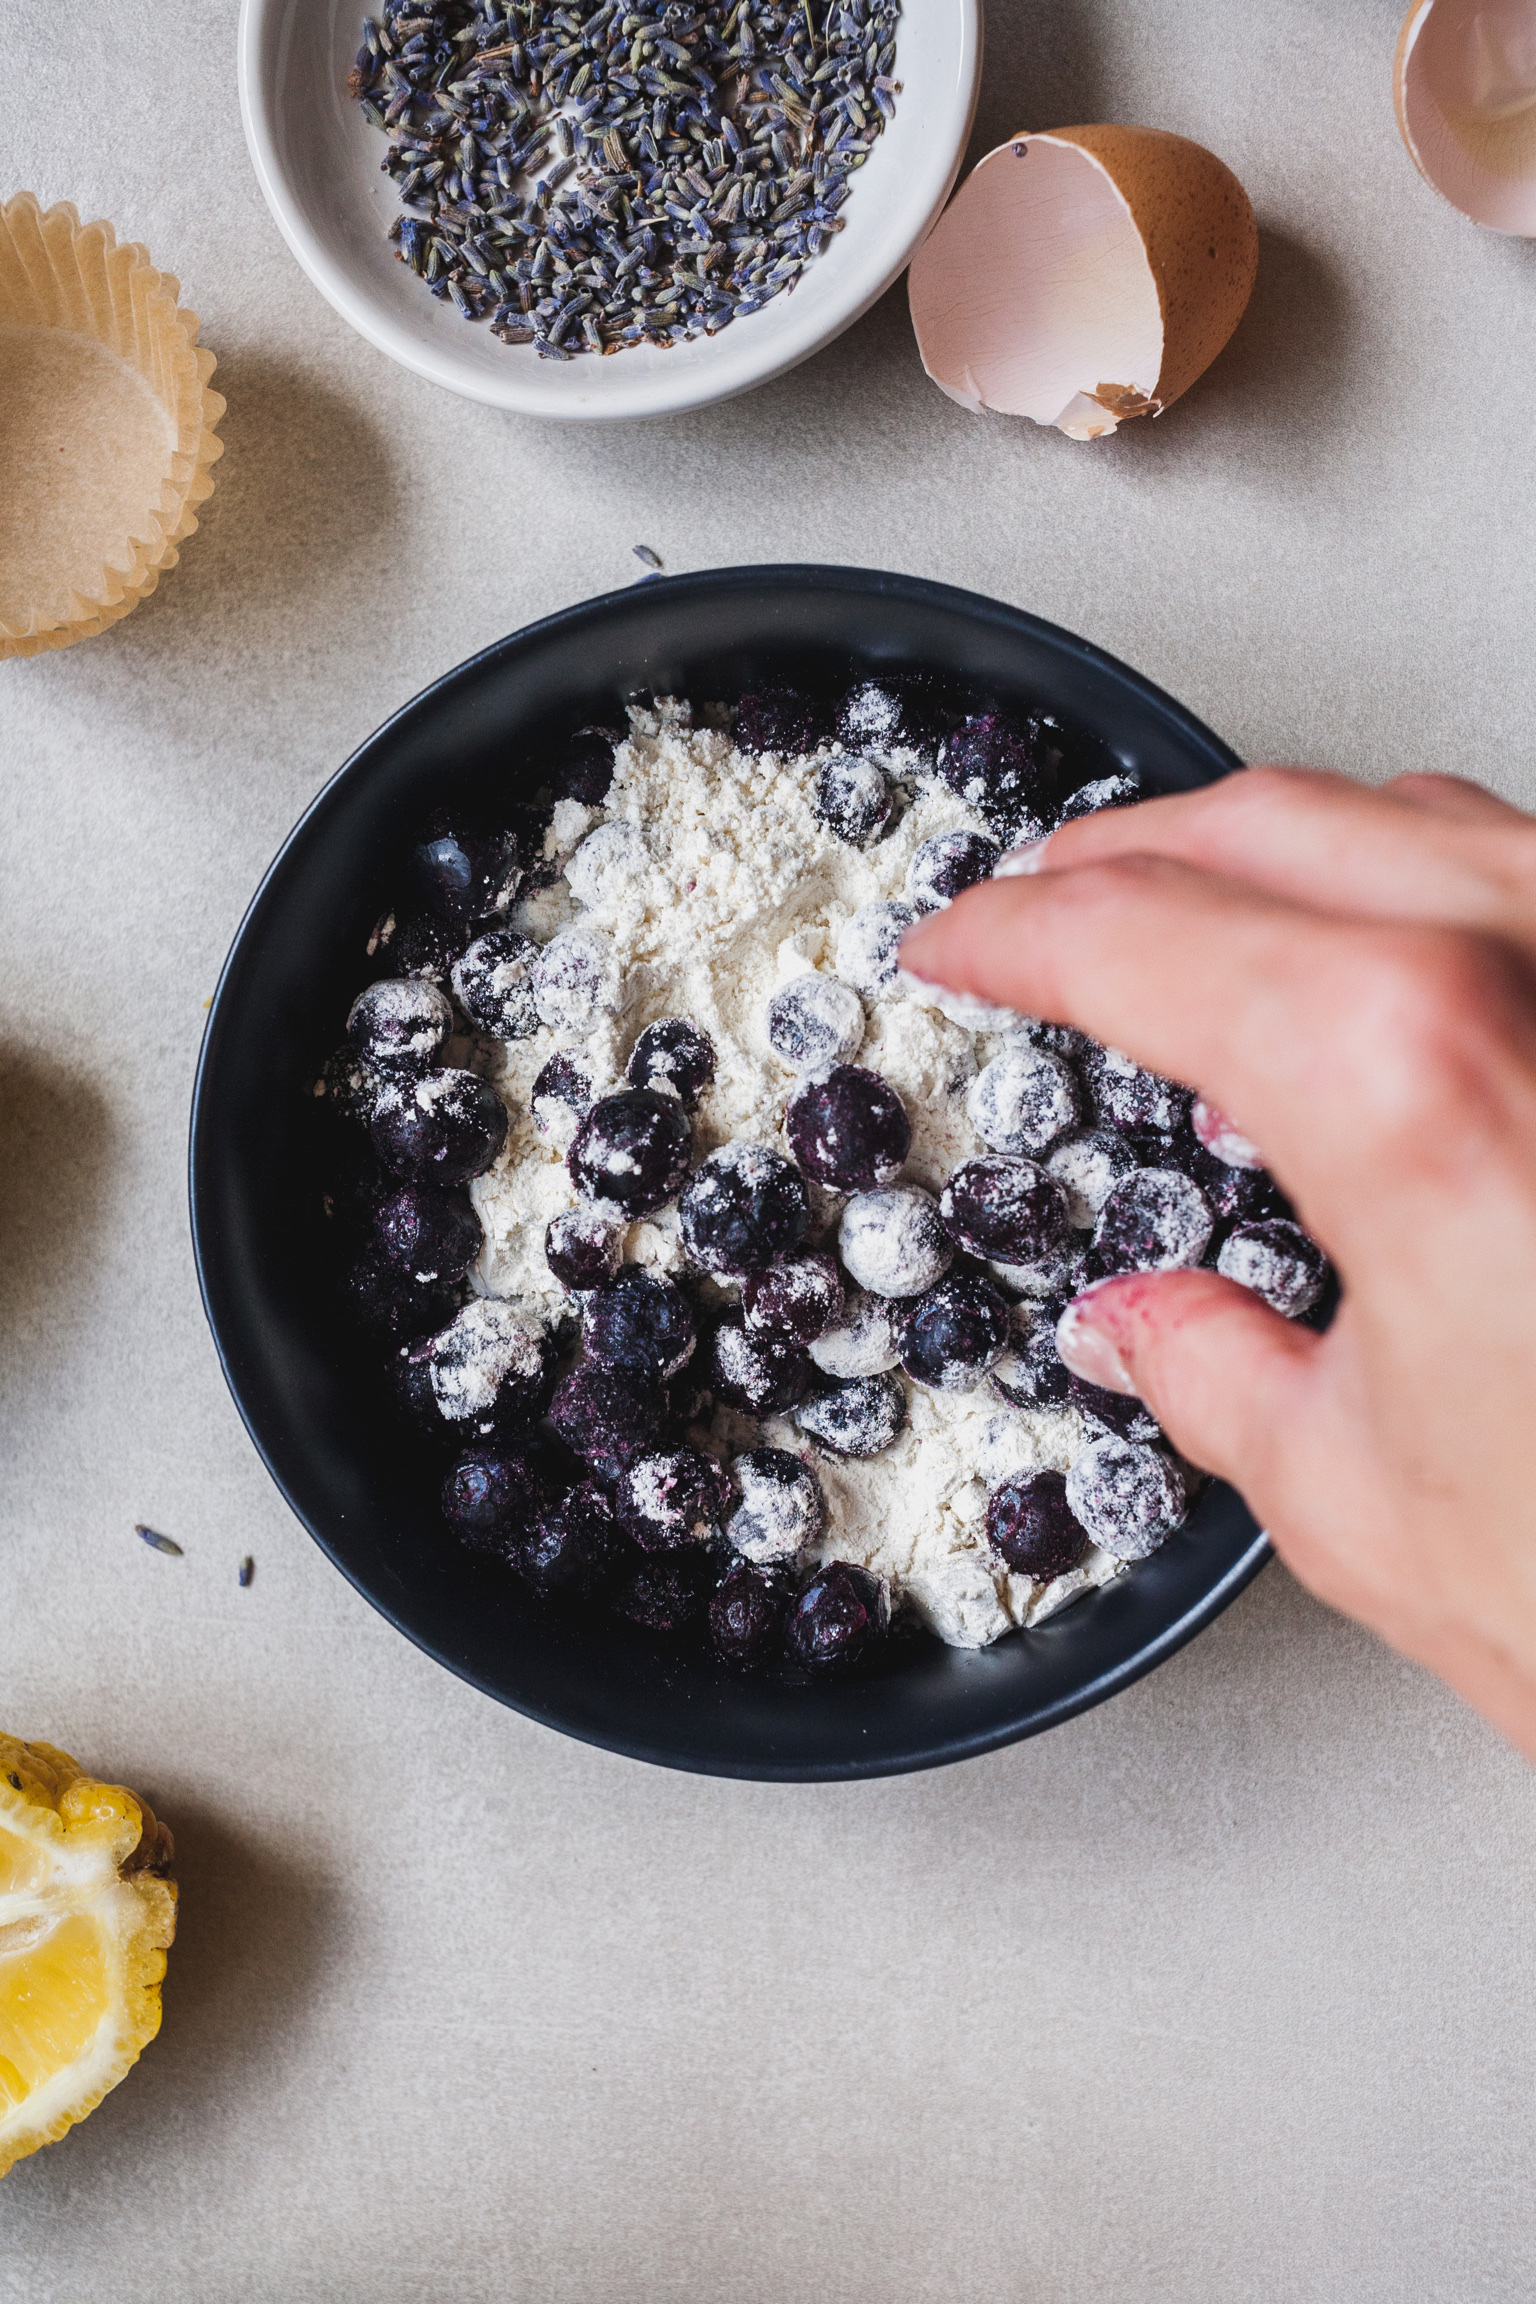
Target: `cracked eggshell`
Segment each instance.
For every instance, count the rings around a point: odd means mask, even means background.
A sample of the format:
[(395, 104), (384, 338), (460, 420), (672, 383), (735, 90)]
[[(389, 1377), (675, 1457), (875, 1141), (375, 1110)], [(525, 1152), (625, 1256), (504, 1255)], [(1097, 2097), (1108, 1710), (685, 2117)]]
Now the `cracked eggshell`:
[(1257, 269), (1257, 234), (1252, 208), (1240, 182), (1215, 155), (1187, 139), (1159, 130), (1103, 124), (1018, 135), (985, 156), (959, 191), (911, 264), (908, 293), (921, 356), (928, 374), (962, 406), (1027, 416), (1082, 440), (1100, 437), (1134, 416), (1162, 412), (1188, 388), (1225, 346), (1248, 302)]
[(1394, 77), (1397, 117), (1402, 136), (1416, 167), (1432, 188), (1479, 225), (1508, 234), (1536, 237), (1536, 0), (1414, 0), (1399, 37)]

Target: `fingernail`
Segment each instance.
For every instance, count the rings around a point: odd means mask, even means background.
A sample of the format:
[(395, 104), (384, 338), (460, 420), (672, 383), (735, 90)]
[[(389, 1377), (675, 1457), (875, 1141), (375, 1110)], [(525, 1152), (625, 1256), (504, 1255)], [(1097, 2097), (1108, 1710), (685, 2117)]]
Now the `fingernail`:
[(1109, 1390), (1134, 1395), (1137, 1388), (1113, 1338), (1092, 1322), (1094, 1298), (1113, 1282), (1100, 1281), (1068, 1303), (1056, 1326), (1056, 1342), (1059, 1355), (1070, 1371), (1084, 1381)]
[(1025, 842), (1005, 854), (994, 869), (993, 878), (1003, 878), (1033, 875), (1042, 869), (1049, 836)]

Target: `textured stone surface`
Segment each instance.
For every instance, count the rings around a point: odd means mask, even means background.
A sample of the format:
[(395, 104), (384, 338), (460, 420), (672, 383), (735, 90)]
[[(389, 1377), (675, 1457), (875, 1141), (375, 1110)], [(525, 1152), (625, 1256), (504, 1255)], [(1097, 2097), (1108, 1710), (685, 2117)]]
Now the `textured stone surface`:
[[(977, 153), (1022, 124), (1146, 120), (1210, 143), (1248, 185), (1262, 228), (1258, 291), (1231, 347), (1167, 418), (1095, 447), (956, 409), (922, 378), (900, 288), (826, 354), (767, 390), (690, 419), (596, 432), (505, 419), (410, 378), (353, 335), (296, 271), (251, 179), (236, 114), (233, 0), (128, 0), (103, 15), (11, 0), (6, 184), (107, 216), (184, 282), (230, 398), (216, 492), (178, 570), (118, 628), (69, 652), (0, 668), (0, 778), (7, 814), (0, 934), (0, 1430), (6, 1594), (0, 1629), (4, 1721), (141, 1788), (177, 1830), (185, 1892), (160, 2041), (85, 2127), (5, 2181), (4, 2304), (774, 2304), (1232, 2304), (1528, 2294), (1536, 1785), (1458, 1702), (1270, 1571), (1204, 1638), (1116, 1702), (1032, 1744), (939, 1775), (856, 1787), (751, 1787), (664, 1775), (561, 1740), (476, 1696), (396, 1636), (335, 1573), (279, 1501), (225, 1394), (194, 1290), (184, 1203), (185, 1118), (205, 999), (259, 873), (321, 781), (386, 714), (479, 645), (633, 574), (640, 540), (674, 567), (821, 556), (912, 570), (1022, 603), (1130, 659), (1252, 757), (1313, 758), (1378, 778), (1400, 767), (1461, 767), (1536, 800), (1529, 558), (1536, 485), (1522, 440), (1536, 345), (1536, 247), (1480, 234), (1427, 191), (1397, 141), (1389, 85), (1399, 0), (1294, 0), (1268, 13), (1167, 0), (993, 0)], [(178, 1562), (136, 1542), (143, 1518), (186, 1546)]]

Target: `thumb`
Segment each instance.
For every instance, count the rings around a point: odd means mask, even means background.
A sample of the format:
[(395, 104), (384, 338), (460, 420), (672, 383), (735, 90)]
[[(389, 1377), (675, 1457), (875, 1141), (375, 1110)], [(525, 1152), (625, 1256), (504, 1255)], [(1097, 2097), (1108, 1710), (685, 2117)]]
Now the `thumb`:
[(1284, 1319), (1250, 1291), (1211, 1271), (1181, 1271), (1129, 1274), (1098, 1282), (1068, 1305), (1057, 1326), (1057, 1348), (1069, 1369), (1085, 1381), (1142, 1398), (1182, 1455), (1237, 1487), (1262, 1514), (1261, 1499), (1276, 1493), (1279, 1463), (1294, 1444), (1301, 1399), (1323, 1338)]

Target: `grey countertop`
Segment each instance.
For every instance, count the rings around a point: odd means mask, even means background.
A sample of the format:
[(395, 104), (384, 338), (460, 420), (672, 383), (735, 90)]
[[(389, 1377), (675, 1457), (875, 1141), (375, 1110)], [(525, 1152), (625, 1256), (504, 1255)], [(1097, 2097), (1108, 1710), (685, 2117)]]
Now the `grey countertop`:
[[(179, 570), (126, 623), (72, 651), (1, 669), (0, 1384), (4, 1502), (0, 1725), (59, 1742), (162, 1803), (181, 1840), (184, 1905), (160, 2041), (84, 2129), (14, 2173), (0, 2195), (0, 2295), (34, 2304), (536, 2304), (784, 2304), (1217, 2304), (1527, 2298), (1531, 2292), (1533, 1779), (1451, 1696), (1270, 1570), (1209, 1633), (1129, 1695), (1037, 1742), (943, 1773), (853, 1788), (758, 1788), (665, 1775), (572, 1744), (496, 1708), (413, 1651), (340, 1580), (278, 1500), (226, 1396), (196, 1298), (184, 1202), (185, 1120), (205, 1003), (249, 892), (299, 810), (362, 736), (436, 673), (525, 620), (630, 578), (641, 540), (674, 567), (815, 557), (914, 570), (1027, 605), (1130, 659), (1253, 757), (1459, 769), (1536, 800), (1530, 558), (1536, 246), (1482, 235), (1428, 193), (1397, 142), (1389, 89), (1397, 0), (998, 0), (976, 152), (1015, 129), (1113, 117), (1173, 127), (1212, 145), (1248, 184), (1262, 224), (1259, 286), (1233, 346), (1168, 418), (1095, 447), (955, 409), (922, 377), (900, 288), (824, 356), (754, 397), (655, 428), (559, 429), (501, 417), (417, 383), (353, 336), (296, 271), (252, 181), (236, 112), (233, 0), (7, 1), (5, 182), (110, 218), (182, 279), (229, 399), (216, 491)], [(173, 1561), (134, 1541), (142, 1519), (184, 1543)]]

